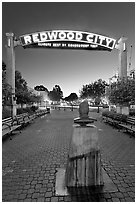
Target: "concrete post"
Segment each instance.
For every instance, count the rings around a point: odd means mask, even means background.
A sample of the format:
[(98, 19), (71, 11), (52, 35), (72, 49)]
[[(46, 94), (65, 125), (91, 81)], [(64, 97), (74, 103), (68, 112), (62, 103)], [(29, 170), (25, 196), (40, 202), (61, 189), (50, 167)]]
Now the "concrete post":
[(126, 43), (127, 39), (128, 38), (122, 37), (118, 40), (118, 43), (115, 48), (119, 50), (119, 78), (127, 78), (127, 47)]
[(16, 116), (16, 105), (15, 90), (15, 57), (14, 42), (14, 34), (12, 33), (6, 33), (7, 39), (7, 64), (6, 75), (6, 79), (7, 83), (11, 86), (12, 90), (12, 98), (11, 103), (12, 113), (12, 117)]
[(103, 185), (103, 181), (101, 165), (101, 157), (100, 150), (98, 144), (98, 131), (96, 126), (89, 123), (93, 123), (96, 119), (95, 119), (88, 117), (89, 110), (89, 106), (87, 101), (85, 99), (79, 106), (79, 113), (80, 117), (74, 119), (73, 132), (71, 145), (69, 154), (68, 158), (68, 162), (66, 172), (66, 186), (69, 187), (80, 187), (85, 186), (83, 187), (89, 186), (100, 187)]

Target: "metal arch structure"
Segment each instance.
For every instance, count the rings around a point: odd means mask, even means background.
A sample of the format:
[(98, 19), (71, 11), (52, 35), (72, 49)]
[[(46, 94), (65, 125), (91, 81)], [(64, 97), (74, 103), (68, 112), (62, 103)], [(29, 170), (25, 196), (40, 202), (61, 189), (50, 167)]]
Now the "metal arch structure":
[(126, 44), (127, 38), (123, 37), (121, 37), (118, 41), (115, 39), (105, 36), (98, 34), (80, 31), (64, 30), (54, 30), (50, 31), (46, 31), (38, 32), (27, 34), (21, 36), (17, 39), (14, 34), (15, 33), (6, 33), (7, 41), (7, 46), (6, 44), (7, 52), (7, 66), (6, 77), (7, 83), (11, 85), (12, 89), (12, 117), (16, 116), (16, 108), (15, 87), (15, 47), (20, 46), (24, 48), (44, 48), (63, 49), (84, 50), (95, 51), (93, 50), (104, 51), (111, 51), (114, 49), (118, 49), (119, 53), (119, 77), (122, 78), (126, 78), (127, 76), (127, 48)]

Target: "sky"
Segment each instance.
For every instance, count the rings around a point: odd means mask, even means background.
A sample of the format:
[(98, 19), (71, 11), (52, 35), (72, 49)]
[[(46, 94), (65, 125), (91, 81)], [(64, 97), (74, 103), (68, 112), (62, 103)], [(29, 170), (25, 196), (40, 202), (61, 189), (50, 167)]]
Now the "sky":
[[(2, 2), (2, 39), (3, 45), (2, 54), (2, 58), (5, 63), (7, 62), (6, 50), (5, 46), (7, 43), (5, 34), (8, 32), (13, 32), (17, 38), (22, 35), (32, 33), (39, 31), (62, 30), (70, 30), (91, 32), (104, 35), (117, 40), (122, 36), (128, 37), (127, 43), (128, 55), (128, 65), (130, 56), (131, 56), (131, 66), (130, 69), (135, 69), (135, 2), (29, 2)], [(50, 92), (56, 84), (60, 86), (63, 92), (63, 96), (65, 97), (74, 92), (79, 95), (79, 90), (81, 90), (83, 85), (91, 83), (101, 78), (102, 79), (107, 81), (111, 77), (118, 71), (119, 62), (118, 61), (118, 50), (114, 49), (110, 52), (109, 51), (77, 50), (38, 48), (31, 48), (25, 49), (21, 46), (15, 47), (16, 65), (16, 70), (20, 71), (28, 86), (33, 88), (37, 85), (44, 85)], [(133, 46), (131, 55), (131, 44)]]

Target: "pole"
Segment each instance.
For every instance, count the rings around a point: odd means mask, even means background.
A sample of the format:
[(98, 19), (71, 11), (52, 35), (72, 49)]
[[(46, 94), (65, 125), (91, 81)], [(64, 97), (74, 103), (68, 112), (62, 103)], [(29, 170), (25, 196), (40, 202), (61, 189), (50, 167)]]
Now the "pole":
[[(110, 93), (108, 94), (111, 94), (111, 78), (109, 78), (109, 89)], [(111, 111), (111, 104), (109, 99), (109, 111)]]
[(99, 113), (99, 104), (98, 107), (97, 113)]

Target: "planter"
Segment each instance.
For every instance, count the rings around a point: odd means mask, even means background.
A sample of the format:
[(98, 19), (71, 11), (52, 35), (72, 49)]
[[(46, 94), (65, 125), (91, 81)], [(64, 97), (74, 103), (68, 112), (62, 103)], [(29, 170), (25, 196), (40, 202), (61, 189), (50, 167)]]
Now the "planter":
[(109, 105), (109, 111), (111, 111), (115, 112), (116, 110), (116, 106), (114, 105)]
[(127, 106), (123, 106), (122, 109), (122, 114), (127, 115), (129, 115), (129, 107)]
[(116, 112), (121, 114), (128, 115), (129, 115), (129, 107), (125, 105), (123, 106), (118, 105), (116, 108)]
[(121, 107), (119, 106), (117, 106), (116, 109), (116, 113), (122, 113)]

